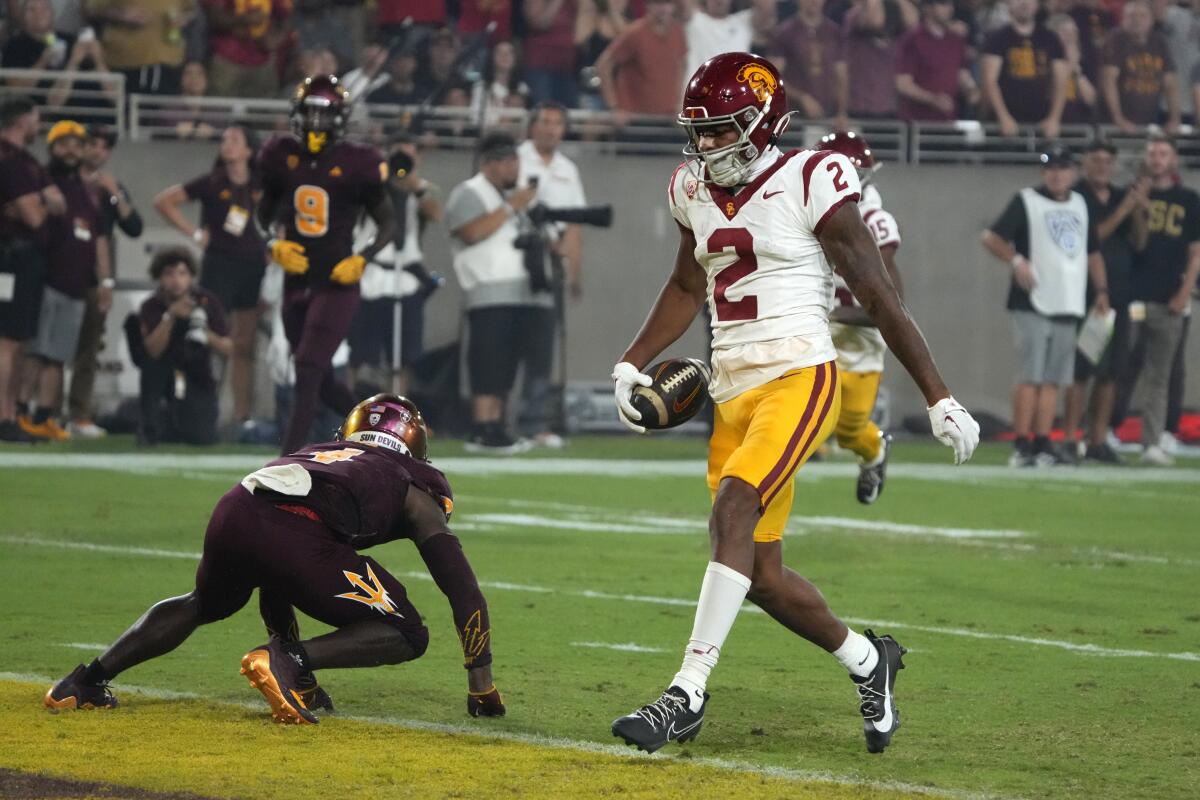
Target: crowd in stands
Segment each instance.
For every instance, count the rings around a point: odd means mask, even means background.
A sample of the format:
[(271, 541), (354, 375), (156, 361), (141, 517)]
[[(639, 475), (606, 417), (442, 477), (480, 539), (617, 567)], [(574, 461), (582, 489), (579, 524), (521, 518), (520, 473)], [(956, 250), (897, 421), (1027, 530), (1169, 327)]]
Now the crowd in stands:
[[(685, 79), (708, 57), (726, 50), (752, 50), (772, 58), (784, 73), (792, 108), (811, 119), (991, 120), (1011, 134), (1021, 125), (1035, 125), (1052, 138), (1063, 124), (1105, 122), (1132, 134), (1157, 124), (1171, 133), (1192, 122), (1200, 90), (1200, 0), (498, 0), (5, 0), (2, 57), (3, 67), (122, 73), (128, 93), (226, 97), (286, 97), (300, 77), (319, 72), (339, 73), (367, 103), (471, 107), (483, 123), (495, 109), (554, 101), (566, 107), (613, 111), (619, 116), (676, 113)], [(108, 102), (96, 86), (64, 80), (52, 85), (60, 104), (68, 95), (96, 105)]]

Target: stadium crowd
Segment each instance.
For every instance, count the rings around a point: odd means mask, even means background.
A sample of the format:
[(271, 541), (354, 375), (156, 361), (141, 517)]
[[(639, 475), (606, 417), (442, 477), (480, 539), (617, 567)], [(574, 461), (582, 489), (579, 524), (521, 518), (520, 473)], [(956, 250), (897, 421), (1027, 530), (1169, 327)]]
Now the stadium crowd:
[[(1131, 134), (1153, 123), (1171, 132), (1192, 122), (1200, 90), (1200, 2), (1190, 0), (769, 0), (243, 0), (5, 0), (3, 67), (122, 73), (128, 93), (258, 97), (286, 96), (304, 74), (339, 74), (369, 103), (525, 108), (550, 100), (568, 108), (609, 109), (621, 115), (673, 113), (683, 81), (708, 57), (725, 50), (754, 50), (772, 58), (781, 68), (800, 115), (812, 119), (995, 120), (1010, 134), (1021, 124), (1036, 124), (1052, 138), (1064, 123), (1108, 122)], [(82, 86), (63, 80), (53, 86), (60, 100)], [(89, 95), (88, 103), (113, 102)]]

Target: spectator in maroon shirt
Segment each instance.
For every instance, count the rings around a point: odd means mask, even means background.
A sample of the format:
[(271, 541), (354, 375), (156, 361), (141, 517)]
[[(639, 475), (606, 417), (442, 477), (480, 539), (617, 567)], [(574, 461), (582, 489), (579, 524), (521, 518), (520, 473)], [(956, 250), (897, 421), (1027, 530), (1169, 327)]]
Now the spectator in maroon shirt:
[(966, 103), (972, 105), (978, 102), (979, 90), (970, 72), (967, 41), (951, 28), (955, 8), (951, 0), (924, 0), (921, 7), (921, 22), (903, 36), (897, 44), (894, 70), (896, 90), (900, 97), (899, 116), (905, 120), (950, 121), (957, 117), (957, 98), (961, 94)]
[[(461, 35), (468, 36), (485, 30), (490, 23), (496, 25), (488, 40), (492, 43), (513, 38), (512, 19), (513, 15), (512, 0), (459, 0), (458, 30)], [(419, 5), (426, 0), (416, 0)]]
[(683, 73), (687, 50), (687, 43), (682, 24), (673, 16), (673, 6), (670, 0), (649, 0), (646, 15), (628, 26), (602, 53), (596, 63), (602, 94), (607, 106), (613, 110), (619, 125), (627, 123), (630, 114), (676, 114), (680, 112), (681, 94), (680, 89), (686, 77)]
[(1058, 139), (1065, 100), (1068, 70), (1063, 48), (1059, 38), (1036, 22), (1037, 0), (1008, 0), (1008, 9), (1012, 23), (991, 33), (985, 41), (981, 65), (983, 93), (1005, 136), (1017, 136), (1019, 124), (1036, 123), (1047, 138)]
[(524, 18), (527, 28), (525, 43), (525, 80), (530, 89), (532, 101), (536, 103), (551, 101), (569, 108), (576, 107), (578, 96), (578, 84), (574, 35), (575, 18), (577, 10), (576, 0), (524, 0)]
[(783, 73), (790, 97), (796, 97), (798, 109), (804, 117), (812, 119), (836, 118), (838, 128), (844, 127), (848, 102), (848, 75), (841, 29), (823, 13), (825, 0), (799, 0), (797, 15), (778, 28), (771, 42), (776, 64)]
[(411, 26), (418, 36), (425, 36), (448, 23), (448, 12), (446, 0), (378, 0), (376, 22), (384, 41), (405, 31), (404, 23), (411, 18)]
[(1099, 95), (1083, 67), (1079, 28), (1073, 18), (1065, 14), (1056, 14), (1048, 19), (1046, 23), (1047, 28), (1058, 35), (1063, 45), (1069, 70), (1063, 118), (1063, 122), (1069, 124), (1089, 124), (1096, 121), (1096, 103)]
[(275, 66), (275, 53), (284, 35), (283, 26), (290, 12), (289, 0), (205, 0), (210, 32), (209, 45), (210, 52), (209, 79), (211, 93), (216, 96), (241, 97), (272, 97), (278, 92), (278, 75)]
[(895, 117), (897, 102), (895, 83), (892, 74), (897, 42), (904, 32), (917, 23), (919, 12), (909, 0), (856, 0), (844, 18), (845, 56), (848, 72), (848, 111), (854, 117)]
[[(62, 409), (64, 364), (74, 359), (85, 312), (87, 290), (93, 282), (106, 282), (112, 275), (108, 240), (101, 227), (101, 215), (93, 192), (79, 174), (86, 131), (77, 122), (66, 120), (55, 123), (46, 137), (50, 158), (46, 171), (66, 201), (66, 214), (49, 217), (46, 229), (46, 273), (36, 336), (29, 344), (21, 399), (25, 408), (17, 423), (32, 437), (63, 441), (70, 436), (58, 421)], [(31, 409), (36, 397), (36, 410)]]
[(1160, 106), (1165, 104), (1167, 111), (1166, 129), (1173, 134), (1182, 123), (1178, 80), (1165, 37), (1153, 29), (1154, 21), (1151, 9), (1144, 0), (1128, 0), (1123, 9), (1121, 27), (1110, 34), (1105, 46), (1101, 71), (1101, 84), (1109, 117), (1124, 133), (1137, 134), (1145, 126), (1159, 121)]

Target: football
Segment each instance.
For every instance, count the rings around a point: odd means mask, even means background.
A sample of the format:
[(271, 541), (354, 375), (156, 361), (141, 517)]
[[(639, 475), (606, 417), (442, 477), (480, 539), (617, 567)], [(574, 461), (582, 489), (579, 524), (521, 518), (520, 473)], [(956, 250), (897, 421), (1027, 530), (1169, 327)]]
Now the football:
[(710, 368), (703, 361), (696, 359), (671, 359), (655, 364), (644, 371), (654, 380), (649, 387), (638, 386), (633, 389), (631, 403), (643, 415), (639, 423), (648, 429), (662, 430), (678, 426), (693, 418), (704, 406), (708, 398), (707, 386), (710, 376)]

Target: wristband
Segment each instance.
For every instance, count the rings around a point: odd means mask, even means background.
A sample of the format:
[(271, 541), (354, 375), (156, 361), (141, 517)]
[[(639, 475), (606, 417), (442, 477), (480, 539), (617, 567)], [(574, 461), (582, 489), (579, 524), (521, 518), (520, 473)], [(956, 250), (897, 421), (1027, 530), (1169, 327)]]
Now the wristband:
[(115, 280), (111, 277), (107, 277), (100, 280), (99, 285), (101, 288), (110, 290), (115, 288), (116, 284)]
[(1027, 261), (1026, 257), (1019, 253), (1016, 253), (1010, 261), (1011, 266), (1015, 268), (1022, 262)]
[(202, 229), (198, 228), (194, 230), (194, 231), (191, 237), (194, 242), (198, 244), (201, 244), (203, 240), (203, 233)]

